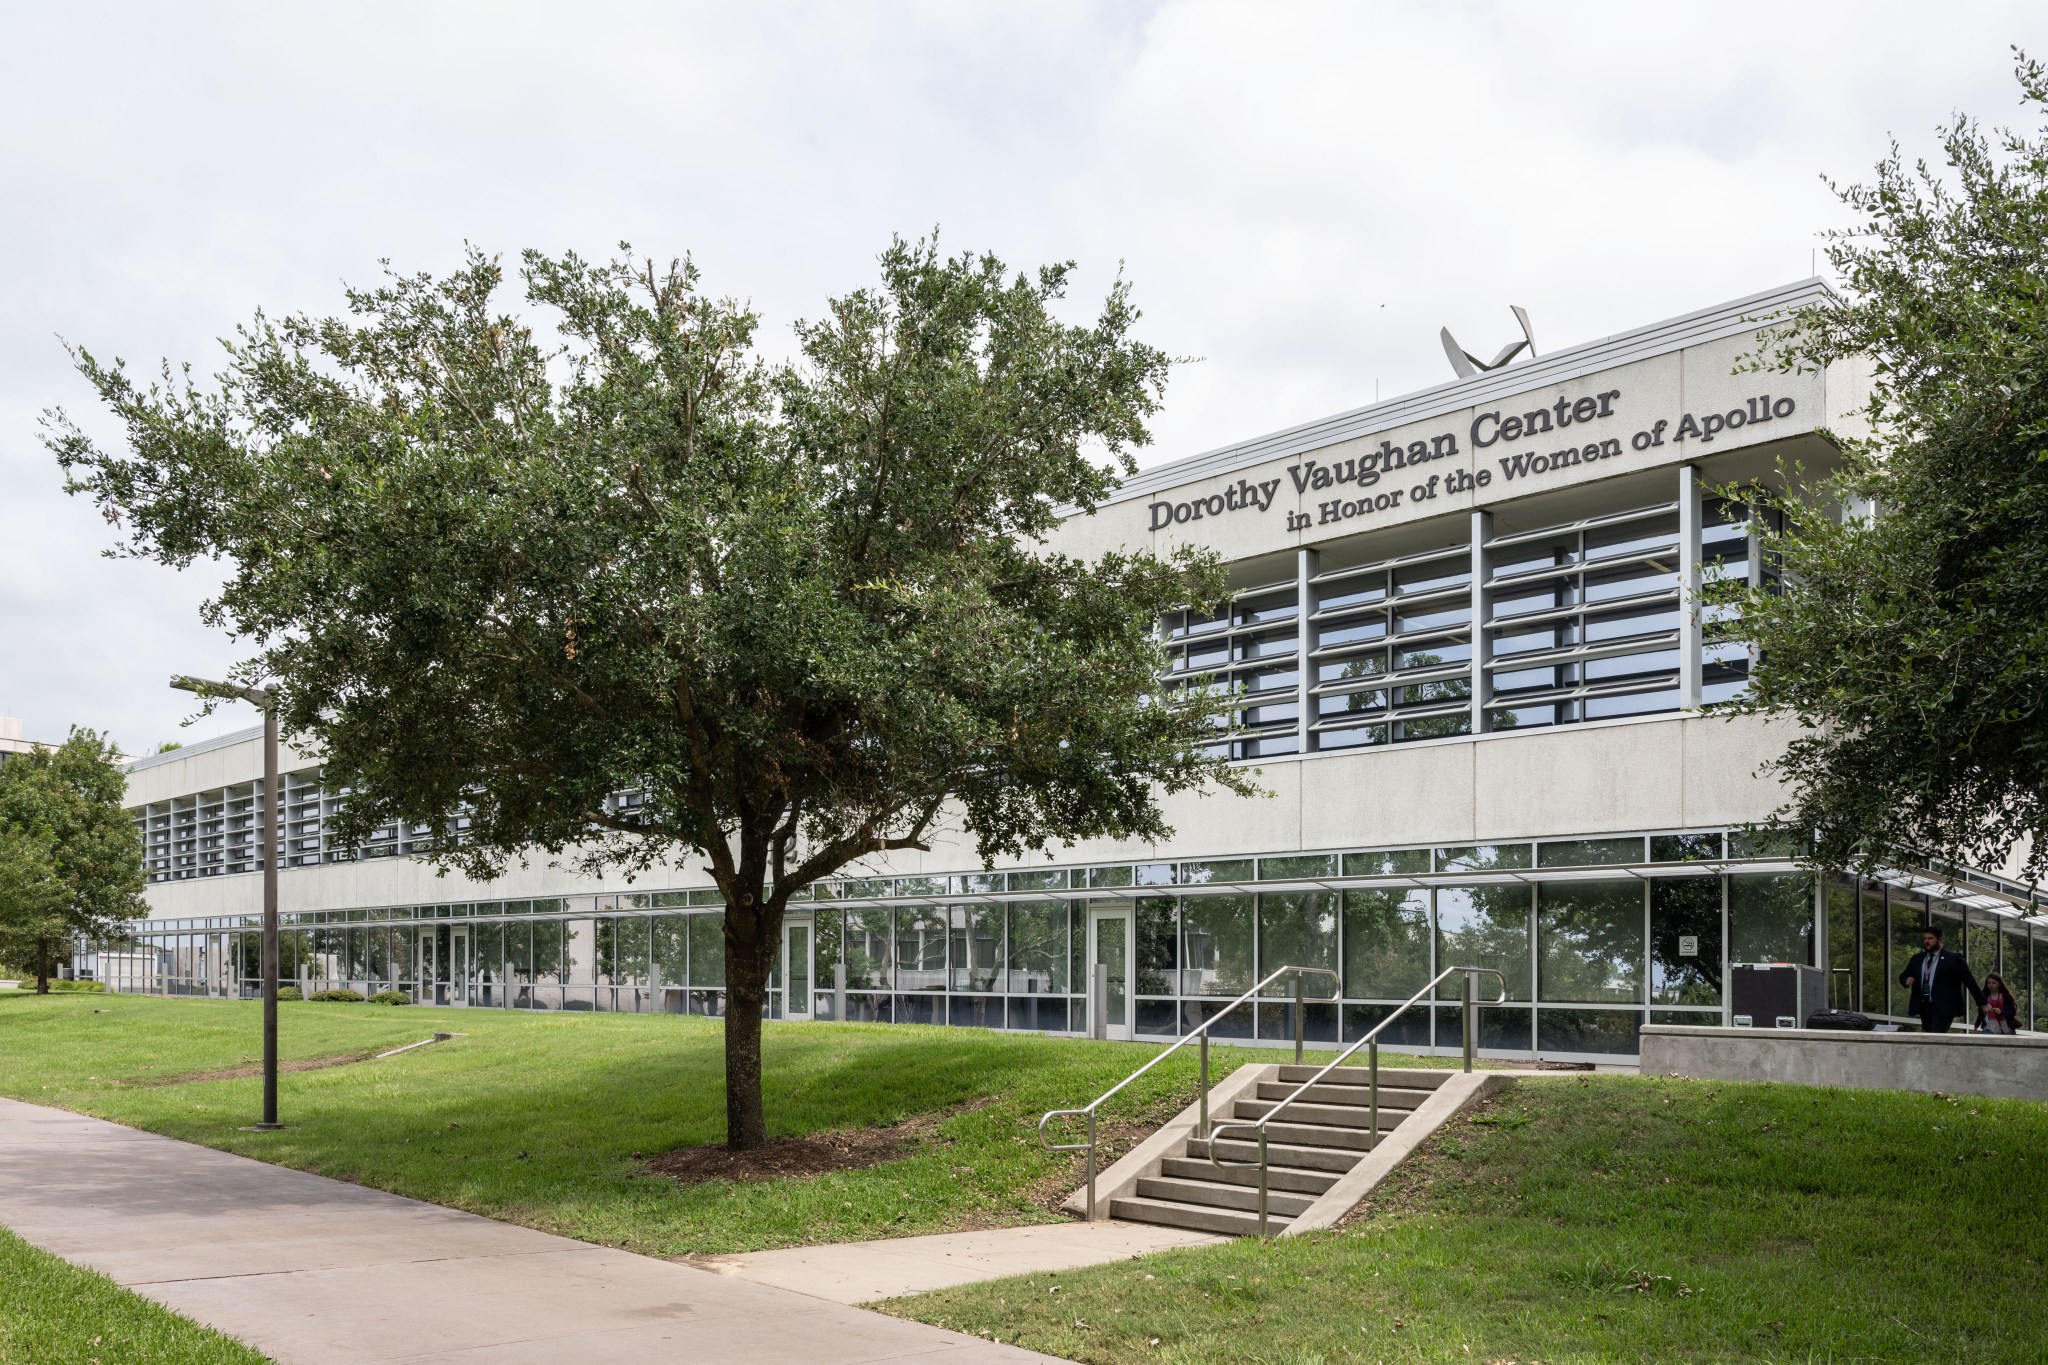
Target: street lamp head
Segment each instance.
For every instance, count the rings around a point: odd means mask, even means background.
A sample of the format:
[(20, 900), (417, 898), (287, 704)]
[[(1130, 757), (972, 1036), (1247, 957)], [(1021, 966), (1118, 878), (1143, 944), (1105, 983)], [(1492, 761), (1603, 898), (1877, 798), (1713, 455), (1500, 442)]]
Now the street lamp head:
[(169, 682), (172, 689), (190, 692), (203, 697), (240, 699), (267, 710), (276, 697), (272, 688), (241, 687), (233, 684), (198, 678), (188, 675), (173, 675)]

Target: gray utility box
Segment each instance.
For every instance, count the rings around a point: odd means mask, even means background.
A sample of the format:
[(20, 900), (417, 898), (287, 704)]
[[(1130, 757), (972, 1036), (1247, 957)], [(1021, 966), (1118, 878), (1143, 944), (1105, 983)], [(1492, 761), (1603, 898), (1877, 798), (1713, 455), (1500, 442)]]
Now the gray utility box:
[(1813, 1012), (1828, 1008), (1825, 973), (1819, 968), (1781, 963), (1731, 963), (1729, 988), (1730, 1022), (1733, 1027), (1777, 1028), (1801, 1028)]

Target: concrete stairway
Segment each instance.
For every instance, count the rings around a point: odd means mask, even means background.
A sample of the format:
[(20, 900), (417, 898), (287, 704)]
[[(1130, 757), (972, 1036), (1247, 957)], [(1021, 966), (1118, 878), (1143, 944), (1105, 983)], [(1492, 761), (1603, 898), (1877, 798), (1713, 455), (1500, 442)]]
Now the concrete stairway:
[[(1366, 1068), (1339, 1068), (1302, 1096), (1268, 1130), (1268, 1232), (1283, 1231), (1432, 1096), (1456, 1072), (1392, 1068), (1380, 1069), (1378, 1129), (1373, 1131)], [(1108, 1200), (1112, 1218), (1223, 1234), (1258, 1235), (1258, 1144), (1253, 1134), (1231, 1133), (1214, 1146), (1221, 1161), (1247, 1164), (1216, 1166), (1209, 1161), (1211, 1143), (1190, 1133), (1159, 1159), (1157, 1173), (1139, 1177), (1132, 1192)], [(1315, 1075), (1315, 1067), (1282, 1065), (1273, 1079), (1263, 1079), (1227, 1103), (1228, 1112), (1211, 1112), (1212, 1124), (1263, 1118), (1300, 1085)]]

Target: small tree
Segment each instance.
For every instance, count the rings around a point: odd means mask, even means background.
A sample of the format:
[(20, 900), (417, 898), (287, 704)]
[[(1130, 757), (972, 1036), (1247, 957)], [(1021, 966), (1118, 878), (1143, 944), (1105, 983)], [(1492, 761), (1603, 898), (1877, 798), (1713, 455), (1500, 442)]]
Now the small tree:
[(1011, 277), (999, 261), (897, 242), (882, 258), (882, 286), (832, 301), (825, 320), (797, 327), (798, 360), (773, 367), (752, 358), (755, 316), (699, 294), (695, 269), (524, 256), (527, 301), (553, 309), (563, 349), (546, 351), (527, 322), (495, 311), (500, 267), (478, 254), (447, 280), (408, 276), (348, 297), (351, 319), (259, 319), (241, 332), (213, 391), (171, 375), (146, 390), (82, 351), (78, 367), (126, 426), (128, 450), (104, 451), (56, 412), (48, 437), (72, 482), (128, 527), (127, 551), (181, 566), (205, 554), (234, 566), (207, 618), (262, 646), (237, 675), (277, 683), (286, 728), (319, 744), (346, 841), (395, 819), (452, 831), (431, 856), (482, 878), (533, 849), (632, 874), (670, 857), (701, 855), (724, 898), (728, 1144), (764, 1145), (759, 1026), (790, 895), (861, 858), (927, 844), (949, 822), (970, 832), (985, 859), (1079, 838), (1162, 836), (1159, 793), (1246, 780), (1201, 748), (1215, 737), (1216, 698), (1161, 688), (1157, 617), (1180, 601), (1215, 601), (1224, 588), (1213, 558), (1114, 553), (1086, 563), (1038, 544), (1068, 506), (1091, 508), (1112, 490), (1158, 403), (1168, 359), (1128, 335), (1137, 317), (1120, 282), (1090, 326), (1056, 319), (1069, 267)]
[[(1947, 172), (1903, 164), (1896, 147), (1876, 168), (1876, 183), (1838, 191), (1862, 223), (1834, 236), (1828, 252), (1842, 292), (1804, 311), (1769, 361), (1796, 367), (1864, 355), (1876, 365), (1867, 413), (1879, 436), (1845, 443), (1840, 474), (1753, 496), (1786, 512), (1786, 531), (1766, 542), (1797, 587), (1782, 596), (1724, 585), (1714, 596), (1739, 608), (1741, 630), (1761, 652), (1753, 689), (1739, 710), (1795, 715), (1803, 728), (1776, 766), (1792, 790), (1780, 820), (1815, 837), (1818, 860), (1839, 867), (1898, 852), (1997, 866), (2024, 844), (2030, 875), (2048, 866), (2048, 386), (2048, 136), (1988, 135), (1961, 116), (1942, 130)], [(2037, 116), (2048, 110), (2048, 75), (2022, 55), (2017, 71), (2025, 102)]]
[(92, 731), (74, 729), (63, 745), (12, 756), (0, 768), (0, 951), (32, 965), (39, 993), (46, 993), (57, 961), (68, 958), (77, 937), (112, 941), (122, 922), (145, 912), (141, 837), (122, 805), (126, 782), (113, 746)]

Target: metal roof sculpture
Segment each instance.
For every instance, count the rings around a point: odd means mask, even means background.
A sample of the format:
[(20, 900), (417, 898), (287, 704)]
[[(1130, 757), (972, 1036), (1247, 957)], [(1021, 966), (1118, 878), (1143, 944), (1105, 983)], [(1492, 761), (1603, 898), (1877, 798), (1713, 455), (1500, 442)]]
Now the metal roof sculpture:
[(1440, 333), (1442, 344), (1454, 370), (1460, 378), (1469, 378), (1481, 373), (1501, 369), (1525, 349), (1533, 359), (1536, 353), (1532, 327), (1527, 312), (1520, 306), (1510, 305), (1523, 333), (1523, 340), (1514, 342), (1503, 348), (1490, 362), (1482, 360), (1461, 348), (1446, 326)]

